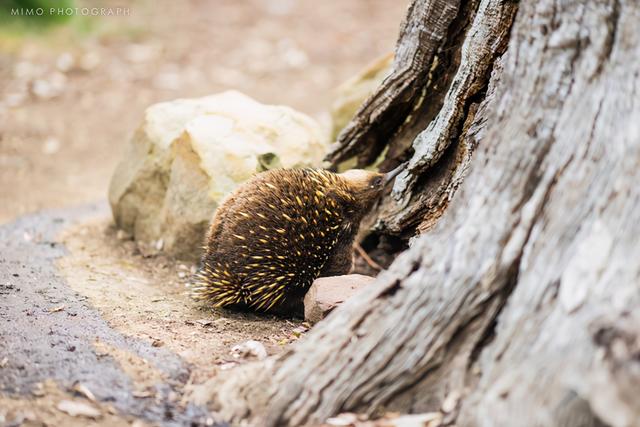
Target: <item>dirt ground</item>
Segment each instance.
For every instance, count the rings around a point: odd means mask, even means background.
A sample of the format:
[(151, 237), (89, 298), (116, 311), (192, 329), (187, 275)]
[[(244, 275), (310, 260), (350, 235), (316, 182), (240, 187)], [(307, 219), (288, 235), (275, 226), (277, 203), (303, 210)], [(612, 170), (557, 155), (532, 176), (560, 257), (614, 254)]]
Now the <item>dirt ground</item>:
[[(115, 229), (109, 220), (99, 219), (65, 230), (59, 239), (70, 252), (58, 261), (59, 270), (72, 289), (88, 298), (91, 305), (98, 310), (110, 326), (130, 337), (143, 341), (157, 347), (164, 346), (185, 361), (195, 367), (190, 383), (198, 384), (213, 376), (217, 369), (229, 369), (240, 361), (233, 347), (249, 340), (256, 340), (263, 344), (268, 355), (276, 354), (306, 331), (309, 325), (300, 321), (226, 311), (212, 311), (196, 305), (190, 298), (188, 289), (191, 273), (195, 271), (195, 266), (178, 263), (161, 255), (149, 258), (143, 257), (132, 240), (119, 240)], [(159, 377), (151, 370), (131, 369), (144, 386), (146, 376)], [(131, 359), (119, 353), (116, 358), (122, 360)], [(105, 352), (112, 353), (109, 348), (104, 348)], [(120, 365), (132, 365), (128, 362)]]
[[(202, 96), (234, 88), (266, 103), (287, 104), (326, 123), (335, 87), (370, 62), (393, 49), (399, 24), (408, 3), (379, 0), (328, 0), (323, 2), (284, 0), (191, 0), (182, 2), (141, 0), (127, 3), (79, 1), (78, 5), (127, 6), (130, 15), (72, 22), (63, 27), (36, 32), (0, 27), (0, 425), (71, 426), (213, 425), (216, 421), (191, 399), (199, 387), (218, 372), (263, 356), (246, 342), (259, 341), (267, 355), (277, 354), (304, 335), (308, 325), (299, 321), (211, 311), (195, 305), (188, 297), (188, 280), (195, 267), (160, 256), (144, 258), (133, 242), (119, 238), (104, 201), (111, 173), (149, 104), (177, 98)], [(100, 200), (99, 208), (69, 208)], [(25, 216), (29, 213), (54, 208), (64, 209)]]

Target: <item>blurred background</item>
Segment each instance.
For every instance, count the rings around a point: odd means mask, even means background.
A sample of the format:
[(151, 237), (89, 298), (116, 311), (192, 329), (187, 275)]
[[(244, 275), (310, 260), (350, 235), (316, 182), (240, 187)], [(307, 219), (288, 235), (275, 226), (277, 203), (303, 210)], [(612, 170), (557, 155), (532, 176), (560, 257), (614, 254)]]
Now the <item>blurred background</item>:
[[(236, 89), (264, 103), (288, 105), (325, 122), (337, 86), (379, 57), (393, 51), (399, 26), (408, 2), (385, 0), (169, 0), (99, 1), (67, 0), (0, 0), (0, 223), (5, 223), (24, 213), (105, 199), (109, 179), (137, 125), (141, 122), (145, 108), (153, 103), (179, 98), (204, 96), (228, 89)], [(108, 8), (103, 16), (83, 16), (80, 8)], [(43, 8), (42, 16), (27, 16), (26, 9)], [(71, 9), (50, 15), (50, 7)]]

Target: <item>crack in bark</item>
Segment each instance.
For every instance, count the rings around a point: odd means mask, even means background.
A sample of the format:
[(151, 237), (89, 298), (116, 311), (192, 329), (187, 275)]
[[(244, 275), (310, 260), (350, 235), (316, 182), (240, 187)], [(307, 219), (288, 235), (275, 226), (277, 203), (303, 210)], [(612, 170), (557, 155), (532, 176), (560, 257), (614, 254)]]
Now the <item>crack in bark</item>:
[(610, 58), (615, 42), (617, 35), (620, 16), (620, 0), (612, 0), (612, 8), (611, 12), (607, 18), (607, 23), (609, 26), (609, 30), (606, 35), (606, 39), (602, 50), (598, 56), (598, 64), (594, 72), (590, 77), (590, 80), (594, 79), (602, 73), (604, 66)]
[(466, 37), (460, 48), (463, 55), (455, 77), (445, 99), (445, 103), (437, 116), (422, 133), (417, 136), (413, 143), (414, 154), (407, 168), (396, 180), (392, 195), (397, 200), (407, 199), (414, 188), (418, 177), (436, 163), (454, 138), (459, 134), (471, 102), (478, 93), (486, 90), (490, 73), (495, 61), (501, 54), (506, 45), (506, 36), (510, 27), (513, 10), (503, 4), (494, 4), (490, 1), (480, 3), (477, 14), (472, 14), (471, 23), (466, 32), (473, 31), (471, 35)]

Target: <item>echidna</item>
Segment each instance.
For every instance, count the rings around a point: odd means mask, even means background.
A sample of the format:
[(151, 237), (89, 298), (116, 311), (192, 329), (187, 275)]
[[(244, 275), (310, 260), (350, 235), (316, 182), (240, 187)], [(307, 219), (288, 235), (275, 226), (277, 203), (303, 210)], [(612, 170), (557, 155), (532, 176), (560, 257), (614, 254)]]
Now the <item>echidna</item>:
[(209, 229), (204, 252), (194, 288), (194, 297), (206, 301), (214, 307), (245, 308), (258, 311), (275, 311), (298, 315), (301, 307), (300, 301), (316, 277), (344, 274), (350, 270), (352, 261), (352, 247), (360, 222), (379, 196), (385, 184), (396, 176), (400, 168), (386, 174), (361, 170), (352, 170), (339, 174), (320, 169), (279, 169), (260, 173), (242, 185), (226, 198), (218, 208)]

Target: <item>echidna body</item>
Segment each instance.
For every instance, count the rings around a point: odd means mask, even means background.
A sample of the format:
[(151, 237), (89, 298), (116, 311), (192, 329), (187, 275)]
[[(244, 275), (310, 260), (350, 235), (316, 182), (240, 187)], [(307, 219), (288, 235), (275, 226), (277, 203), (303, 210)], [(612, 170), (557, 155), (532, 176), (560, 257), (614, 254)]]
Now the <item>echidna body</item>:
[(319, 169), (279, 169), (261, 173), (242, 185), (223, 201), (217, 210), (208, 233), (202, 263), (194, 289), (195, 297), (217, 307), (247, 308), (258, 311), (275, 311), (301, 299), (317, 277), (347, 273), (351, 267), (352, 247), (360, 222), (382, 191), (385, 181), (383, 174), (361, 170), (353, 170), (338, 174)]

